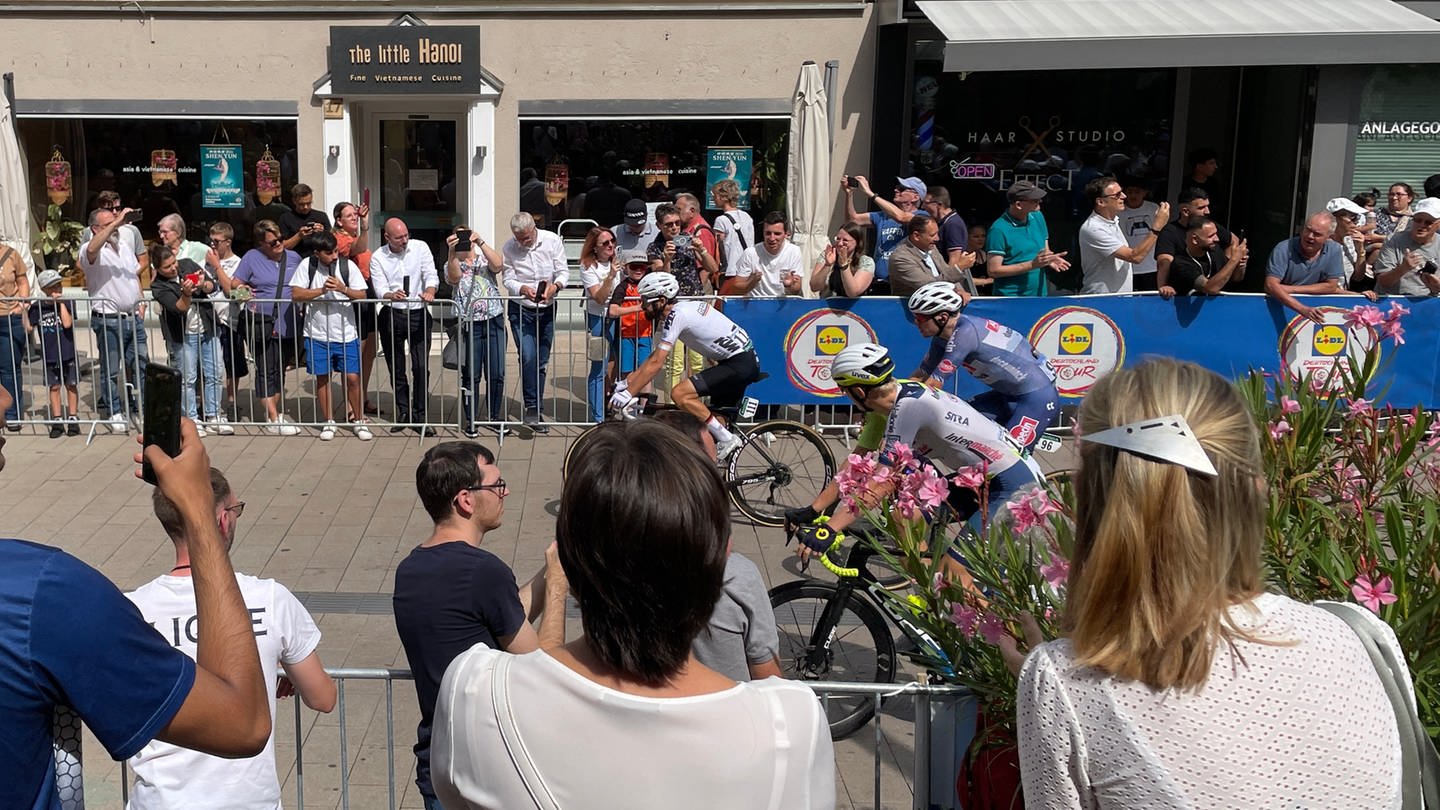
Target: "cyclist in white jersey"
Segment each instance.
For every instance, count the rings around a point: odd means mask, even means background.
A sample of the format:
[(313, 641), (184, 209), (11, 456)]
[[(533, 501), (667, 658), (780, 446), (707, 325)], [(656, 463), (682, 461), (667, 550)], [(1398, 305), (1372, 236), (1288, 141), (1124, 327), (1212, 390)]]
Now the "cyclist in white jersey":
[(678, 301), (679, 287), (674, 275), (666, 272), (650, 272), (639, 282), (638, 291), (645, 314), (653, 320), (663, 320), (659, 336), (649, 357), (627, 377), (618, 381), (609, 405), (614, 409), (622, 409), (634, 401), (630, 389), (643, 390), (661, 369), (675, 344), (680, 341), (714, 365), (679, 383), (670, 391), (674, 403), (703, 422), (715, 440), (718, 459), (726, 459), (741, 443), (700, 399), (709, 395), (711, 405), (718, 408), (731, 407), (739, 403), (749, 385), (763, 377), (748, 333), (707, 302), (694, 300)]
[[(909, 446), (915, 455), (932, 464), (949, 468), (948, 473), (978, 465), (983, 467), (988, 479), (987, 513), (991, 518), (1018, 491), (1043, 479), (1041, 471), (1002, 427), (959, 398), (916, 381), (894, 379), (894, 363), (885, 347), (874, 344), (857, 344), (840, 351), (832, 365), (832, 380), (868, 414), (856, 447), (859, 453), (879, 451), (879, 463), (889, 466), (900, 443)], [(803, 549), (820, 551), (829, 548), (835, 531), (841, 531), (858, 517), (848, 510), (838, 510), (826, 523), (832, 532), (816, 534), (818, 517), (838, 501), (838, 489), (832, 480), (809, 507), (787, 511), (787, 524), (798, 527)], [(967, 520), (979, 510), (976, 491), (949, 483), (950, 491), (947, 502), (961, 521)], [(873, 496), (884, 497), (894, 485), (872, 489)]]

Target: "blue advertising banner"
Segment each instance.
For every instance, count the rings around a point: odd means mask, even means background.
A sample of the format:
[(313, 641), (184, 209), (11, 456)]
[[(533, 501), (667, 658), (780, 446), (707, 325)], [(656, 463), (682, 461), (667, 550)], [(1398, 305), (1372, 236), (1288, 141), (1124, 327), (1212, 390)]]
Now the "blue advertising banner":
[(244, 208), (244, 197), (242, 147), (238, 145), (200, 145), (200, 174), (203, 208)]
[[(988, 318), (1027, 334), (1036, 349), (1050, 358), (1057, 370), (1057, 387), (1065, 401), (1077, 403), (1098, 379), (1116, 368), (1134, 364), (1148, 356), (1167, 356), (1194, 362), (1236, 380), (1253, 368), (1329, 380), (1344, 356), (1358, 357), (1379, 338), (1372, 329), (1347, 329), (1344, 316), (1353, 306), (1369, 303), (1355, 296), (1304, 297), (1305, 303), (1322, 308), (1324, 324), (1313, 323), (1259, 294), (1182, 298), (1167, 301), (1153, 295), (1031, 298), (976, 298), (966, 313)], [(829, 365), (835, 354), (851, 343), (878, 342), (890, 348), (900, 374), (914, 372), (929, 345), (909, 318), (901, 298), (727, 300), (725, 312), (751, 334), (766, 380), (749, 387), (749, 394), (768, 404), (840, 404), (846, 400), (830, 381)], [(1375, 386), (1383, 401), (1399, 407), (1440, 407), (1437, 390), (1440, 331), (1440, 299), (1405, 300), (1412, 312), (1402, 320), (1406, 343), (1398, 346), (1388, 340), (1382, 342), (1382, 367)], [(966, 397), (985, 390), (979, 382), (962, 375), (958, 393)]]
[[(739, 186), (739, 199), (737, 204), (740, 209), (749, 209), (753, 163), (753, 149), (749, 147), (709, 147), (707, 151), (706, 190), (712, 188), (714, 184), (727, 179), (734, 180)], [(705, 205), (711, 205), (714, 201), (706, 200)]]

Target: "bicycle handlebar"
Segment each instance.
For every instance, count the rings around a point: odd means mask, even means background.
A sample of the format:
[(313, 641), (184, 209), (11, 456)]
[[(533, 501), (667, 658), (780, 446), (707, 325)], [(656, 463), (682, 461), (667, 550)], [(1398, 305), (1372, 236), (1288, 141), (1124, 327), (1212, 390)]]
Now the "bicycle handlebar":
[[(829, 555), (840, 548), (847, 536), (840, 532), (835, 532), (835, 541), (823, 552), (819, 552), (817, 556), (824, 567), (837, 577), (847, 579), (858, 577), (860, 573), (858, 568), (840, 566), (831, 561)], [(793, 540), (798, 528), (787, 524), (786, 529), (786, 544)], [(821, 519), (828, 522), (828, 516)]]

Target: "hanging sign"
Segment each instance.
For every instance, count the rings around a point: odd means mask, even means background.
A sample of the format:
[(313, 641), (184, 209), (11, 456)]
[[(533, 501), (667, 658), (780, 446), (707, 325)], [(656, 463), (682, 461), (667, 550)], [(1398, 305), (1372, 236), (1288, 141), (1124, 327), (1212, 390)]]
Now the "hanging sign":
[(241, 145), (200, 145), (200, 175), (202, 194), (202, 208), (244, 208), (244, 188), (241, 174), (243, 161)]
[(149, 170), (153, 187), (159, 187), (168, 182), (175, 184), (178, 180), (178, 162), (174, 151), (169, 149), (152, 150)]
[(646, 152), (644, 162), (645, 168), (644, 185), (647, 189), (657, 185), (669, 186), (670, 173), (669, 157), (668, 153), (660, 152)]
[(53, 151), (51, 158), (45, 165), (47, 194), (52, 204), (61, 205), (68, 201), (72, 195), (72, 171), (70, 162), (64, 159), (57, 146)]
[(569, 182), (568, 164), (556, 162), (546, 165), (545, 182), (545, 197), (548, 204), (554, 206), (564, 203), (568, 193)]
[(713, 189), (715, 184), (724, 180), (733, 180), (739, 185), (739, 197), (737, 205), (740, 209), (748, 210), (751, 191), (751, 183), (753, 167), (753, 149), (749, 147), (736, 147), (712, 146), (707, 149), (706, 168), (706, 189)]
[(255, 167), (256, 187), (256, 195), (260, 205), (266, 205), (280, 196), (280, 163), (274, 159), (268, 144), (262, 156), (257, 162)]

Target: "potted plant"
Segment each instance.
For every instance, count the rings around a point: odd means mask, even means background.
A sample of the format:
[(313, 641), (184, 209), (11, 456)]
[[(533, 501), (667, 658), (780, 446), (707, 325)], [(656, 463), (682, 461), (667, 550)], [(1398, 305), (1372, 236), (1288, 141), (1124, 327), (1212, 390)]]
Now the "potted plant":
[(81, 244), (81, 236), (85, 227), (83, 223), (66, 218), (60, 206), (51, 203), (47, 208), (47, 212), (41, 235), (39, 247), (45, 259), (46, 267), (67, 276), (78, 265), (78, 257)]

